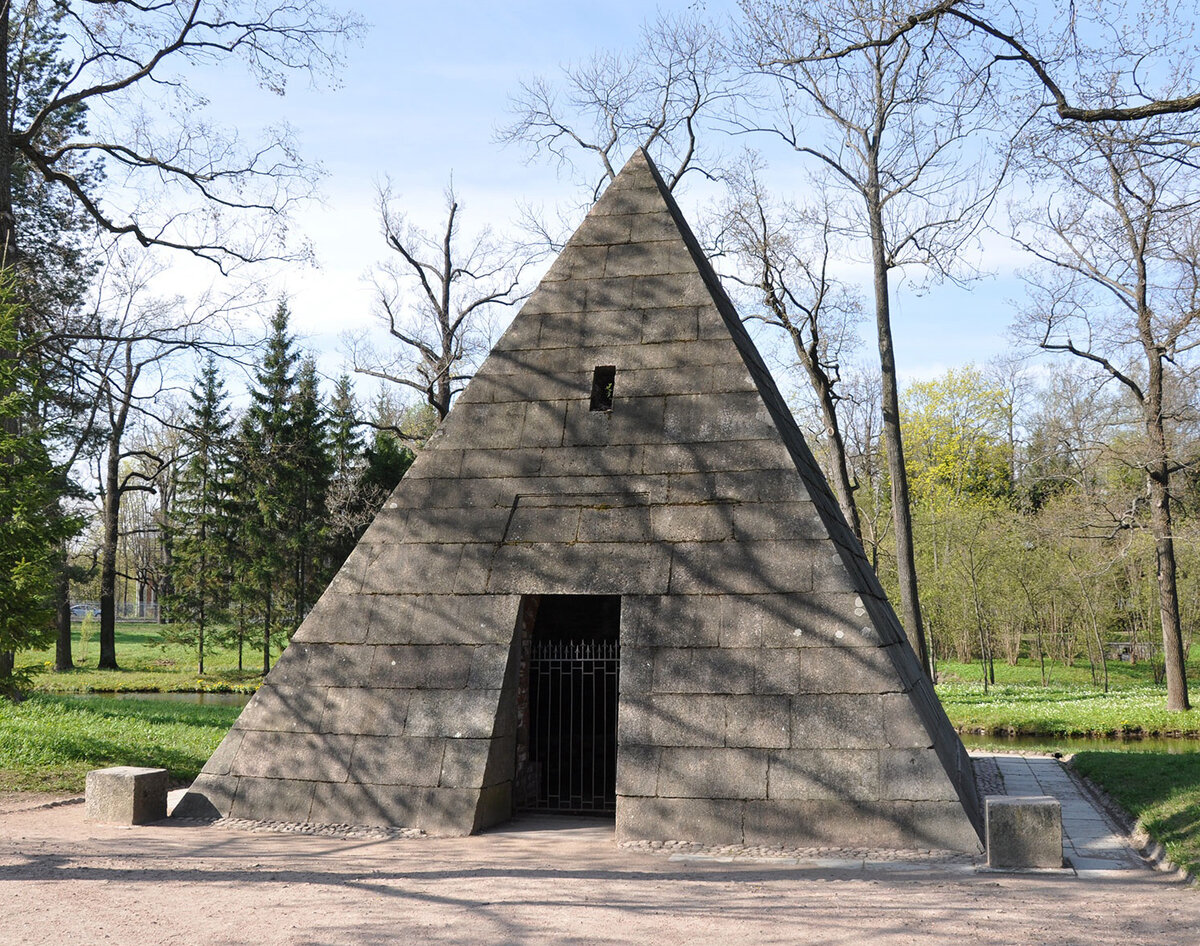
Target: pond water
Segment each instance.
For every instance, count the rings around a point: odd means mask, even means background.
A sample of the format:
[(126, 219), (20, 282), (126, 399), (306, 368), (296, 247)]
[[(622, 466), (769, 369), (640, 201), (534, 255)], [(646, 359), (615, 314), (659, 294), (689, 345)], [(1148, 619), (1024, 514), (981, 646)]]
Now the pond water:
[(178, 692), (116, 692), (112, 693), (62, 694), (72, 698), (98, 700), (106, 699), (123, 700), (140, 700), (187, 703), (198, 705), (221, 706), (244, 706), (249, 700), (252, 694), (236, 693), (200, 693)]
[(1131, 738), (1054, 737), (985, 735), (964, 733), (959, 735), (968, 750), (980, 749), (1045, 750), (1051, 749), (1065, 754), (1088, 750), (1109, 750), (1150, 751), (1172, 753), (1200, 752), (1200, 739), (1161, 737)]

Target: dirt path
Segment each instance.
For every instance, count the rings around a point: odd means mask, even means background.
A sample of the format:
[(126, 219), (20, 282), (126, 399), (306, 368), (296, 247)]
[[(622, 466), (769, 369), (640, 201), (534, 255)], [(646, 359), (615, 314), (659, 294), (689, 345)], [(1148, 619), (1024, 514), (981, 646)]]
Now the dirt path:
[(502, 830), (467, 839), (354, 840), (169, 823), (128, 829), (88, 824), (81, 804), (0, 814), (0, 944), (40, 944), (353, 944), (612, 943), (826, 944), (905, 943), (1040, 944), (1195, 946), (1200, 940), (1200, 891), (1149, 870), (1126, 871), (1107, 880), (978, 874), (967, 865), (900, 862), (888, 868), (685, 861), (616, 848), (610, 826), (551, 819), (518, 821)]

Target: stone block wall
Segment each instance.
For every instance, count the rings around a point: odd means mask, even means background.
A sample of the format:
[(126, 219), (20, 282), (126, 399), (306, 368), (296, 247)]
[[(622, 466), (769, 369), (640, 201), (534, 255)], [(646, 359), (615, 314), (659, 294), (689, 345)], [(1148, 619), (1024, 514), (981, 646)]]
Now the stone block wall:
[[(181, 807), (259, 818), (408, 825), (461, 834), (507, 816), (513, 802), (521, 638), (517, 625), (522, 595), (622, 595), (617, 820), (621, 837), (736, 843), (873, 843), (977, 849), (982, 822), (968, 760), (772, 379), (655, 169), (640, 152), (602, 196), (376, 518)], [(611, 410), (592, 410), (592, 375), (598, 366), (615, 366)]]

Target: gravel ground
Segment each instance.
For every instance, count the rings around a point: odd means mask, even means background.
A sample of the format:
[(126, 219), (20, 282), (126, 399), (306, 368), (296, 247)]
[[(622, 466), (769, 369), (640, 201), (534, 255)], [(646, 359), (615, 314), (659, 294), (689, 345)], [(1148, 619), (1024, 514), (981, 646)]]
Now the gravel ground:
[(173, 822), (130, 829), (87, 823), (82, 805), (0, 807), (0, 944), (207, 944), (312, 944), (648, 943), (795, 944), (900, 944), (969, 941), (972, 946), (1142, 944), (1196, 946), (1200, 920), (1200, 893), (1165, 874), (1140, 869), (1099, 881), (1070, 876), (980, 874), (963, 859), (911, 853), (888, 861), (885, 852), (822, 852), (819, 858), (699, 856), (676, 847), (669, 858), (616, 845), (610, 823), (568, 818), (523, 818), (472, 839), (384, 836), (340, 825), (318, 835), (258, 824)]

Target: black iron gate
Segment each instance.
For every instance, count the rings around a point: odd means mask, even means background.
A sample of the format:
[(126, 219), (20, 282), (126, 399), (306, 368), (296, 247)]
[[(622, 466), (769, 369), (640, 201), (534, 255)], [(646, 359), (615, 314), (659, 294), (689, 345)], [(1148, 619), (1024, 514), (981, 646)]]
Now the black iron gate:
[(530, 731), (530, 758), (538, 774), (537, 809), (573, 813), (615, 813), (616, 731), (618, 696), (618, 643), (614, 640), (546, 640), (533, 642), (529, 667)]

